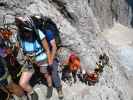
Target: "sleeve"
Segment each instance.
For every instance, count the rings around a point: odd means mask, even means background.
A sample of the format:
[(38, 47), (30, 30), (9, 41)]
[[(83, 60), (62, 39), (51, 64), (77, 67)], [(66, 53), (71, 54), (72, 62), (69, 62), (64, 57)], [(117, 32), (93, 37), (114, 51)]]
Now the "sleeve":
[(38, 30), (40, 40), (43, 40), (45, 38), (45, 34), (40, 30)]
[(49, 42), (50, 44), (53, 39), (54, 41), (54, 33), (50, 30), (46, 30), (46, 36)]

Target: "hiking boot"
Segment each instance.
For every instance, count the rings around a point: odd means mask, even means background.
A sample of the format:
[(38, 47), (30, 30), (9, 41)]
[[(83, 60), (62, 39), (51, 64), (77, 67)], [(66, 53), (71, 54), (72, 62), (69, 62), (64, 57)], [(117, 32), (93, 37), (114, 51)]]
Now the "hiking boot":
[(53, 89), (52, 85), (51, 87), (48, 87), (47, 90), (47, 96), (46, 96), (48, 99), (51, 98), (53, 90)]
[(32, 100), (38, 100), (38, 94), (34, 91), (31, 95), (30, 93), (31, 99)]
[(57, 89), (58, 94), (58, 98), (61, 100), (62, 100), (64, 96), (63, 95), (62, 87), (61, 87)]

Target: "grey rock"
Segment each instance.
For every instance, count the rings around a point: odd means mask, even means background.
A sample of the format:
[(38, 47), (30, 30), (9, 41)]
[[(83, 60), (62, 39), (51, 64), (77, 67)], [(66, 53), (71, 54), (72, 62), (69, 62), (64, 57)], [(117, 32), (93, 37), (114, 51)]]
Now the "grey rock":
[[(107, 42), (100, 33), (102, 31), (107, 28), (108, 28), (112, 27), (114, 22), (116, 21), (122, 24), (129, 26), (131, 26), (132, 16), (132, 7), (131, 2), (125, 2), (125, 0), (5, 0), (1, 0), (0, 3), (0, 25), (2, 25), (3, 24), (2, 19), (3, 15), (8, 15), (12, 16), (5, 22), (9, 23), (14, 22), (13, 18), (17, 15), (25, 15), (38, 14), (42, 14), (51, 18), (57, 23), (58, 28), (59, 28), (61, 33), (61, 37), (63, 41), (63, 44), (67, 45), (79, 55), (81, 59), (82, 65), (82, 67), (86, 69), (87, 70), (93, 70), (96, 66), (96, 61), (98, 61), (98, 57), (101, 53), (105, 52), (109, 57), (110, 59), (110, 63), (113, 67), (113, 69), (106, 68), (100, 78), (99, 83), (92, 87), (89, 87), (81, 83), (80, 82), (71, 87), (67, 86), (68, 85), (63, 84), (63, 89), (65, 97), (66, 100), (102, 100), (132, 100), (132, 95), (130, 91), (130, 86), (128, 85), (128, 81), (125, 75), (123, 70), (121, 70), (121, 65), (116, 54), (114, 47)], [(43, 91), (42, 88), (37, 87), (37, 90), (40, 96), (40, 100), (42, 100), (45, 93), (45, 86)], [(57, 100), (57, 94), (54, 92), (52, 100)], [(21, 53), (18, 58), (22, 58), (22, 57)]]

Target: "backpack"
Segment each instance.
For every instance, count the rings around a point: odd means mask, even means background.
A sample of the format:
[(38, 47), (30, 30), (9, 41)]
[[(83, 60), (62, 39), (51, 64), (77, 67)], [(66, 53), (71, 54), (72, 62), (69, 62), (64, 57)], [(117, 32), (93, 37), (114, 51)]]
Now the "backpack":
[[(40, 16), (39, 18), (35, 16), (31, 16), (32, 19), (35, 25), (35, 27), (34, 27), (36, 35), (38, 35), (38, 31), (37, 33), (36, 30), (39, 29), (45, 34), (46, 34), (46, 30), (48, 30), (52, 31), (53, 35), (55, 39), (57, 48), (59, 48), (60, 47), (62, 43), (59, 30), (58, 29), (55, 23), (53, 23), (55, 22), (51, 20), (53, 19), (44, 16)], [(47, 37), (46, 35), (46, 38), (48, 41)]]

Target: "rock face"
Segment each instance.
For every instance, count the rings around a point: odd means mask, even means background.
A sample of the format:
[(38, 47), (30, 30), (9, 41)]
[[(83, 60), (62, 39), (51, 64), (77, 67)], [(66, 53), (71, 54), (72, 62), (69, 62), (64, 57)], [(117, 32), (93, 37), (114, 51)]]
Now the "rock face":
[[(6, 21), (8, 23), (10, 23), (14, 21), (14, 16), (17, 15), (25, 15), (38, 14), (42, 14), (51, 18), (55, 21), (61, 33), (61, 37), (63, 41), (63, 44), (67, 45), (79, 55), (81, 59), (82, 65), (82, 67), (86, 69), (87, 70), (93, 69), (97, 66), (95, 64), (98, 59), (99, 54), (103, 53), (104, 52), (109, 56), (111, 65), (113, 66), (113, 70), (107, 67), (105, 68), (103, 74), (102, 73), (99, 83), (95, 85), (97, 86), (91, 87), (85, 86), (80, 83), (75, 84), (73, 87), (63, 87), (64, 92), (66, 97), (66, 100), (102, 100), (133, 100), (133, 96), (130, 90), (130, 86), (128, 84), (128, 80), (124, 71), (123, 68), (119, 62), (118, 57), (116, 56), (114, 47), (109, 44), (102, 36), (100, 32), (106, 28), (112, 27), (115, 20), (116, 21), (127, 26), (131, 26), (133, 25), (132, 10), (133, 9), (131, 0), (126, 0), (128, 1), (122, 0), (1, 0), (0, 3), (0, 25), (4, 24), (3, 23), (3, 15), (5, 15)], [(55, 95), (54, 95), (52, 100), (55, 100)], [(40, 100), (44, 99), (40, 97)], [(75, 88), (80, 88), (78, 89)], [(76, 91), (79, 90), (78, 92)]]
[[(79, 18), (83, 17), (87, 17), (91, 15), (90, 11), (88, 10), (87, 12), (88, 6), (91, 7), (90, 10), (91, 8), (94, 14), (94, 18), (95, 16), (99, 25), (102, 30), (105, 28), (108, 28), (112, 26), (114, 22), (115, 21), (116, 21), (124, 25), (128, 26), (132, 26), (133, 22), (132, 19), (133, 21), (132, 17), (133, 15), (132, 11), (133, 13), (133, 1), (131, 0), (83, 0), (85, 1), (78, 0), (74, 1), (76, 0), (68, 0), (70, 1), (64, 0), (50, 0), (52, 1), (59, 4), (59, 1), (61, 5), (64, 5), (70, 13), (68, 17), (72, 20), (76, 21), (75, 20), (73, 15), (77, 16)], [(77, 12), (77, 14), (71, 13), (74, 12), (72, 11)], [(58, 5), (59, 7), (58, 8), (61, 6), (59, 5)], [(76, 6), (79, 5), (81, 6)], [(87, 10), (84, 10), (85, 9)]]
[(113, 25), (114, 21), (118, 21), (120, 23), (125, 25), (132, 26), (132, 16), (133, 16), (132, 12), (133, 8), (132, 10), (133, 7), (132, 4), (133, 4), (132, 0), (88, 0), (89, 4), (93, 10), (94, 14), (95, 14), (102, 29), (105, 28), (107, 28)]

